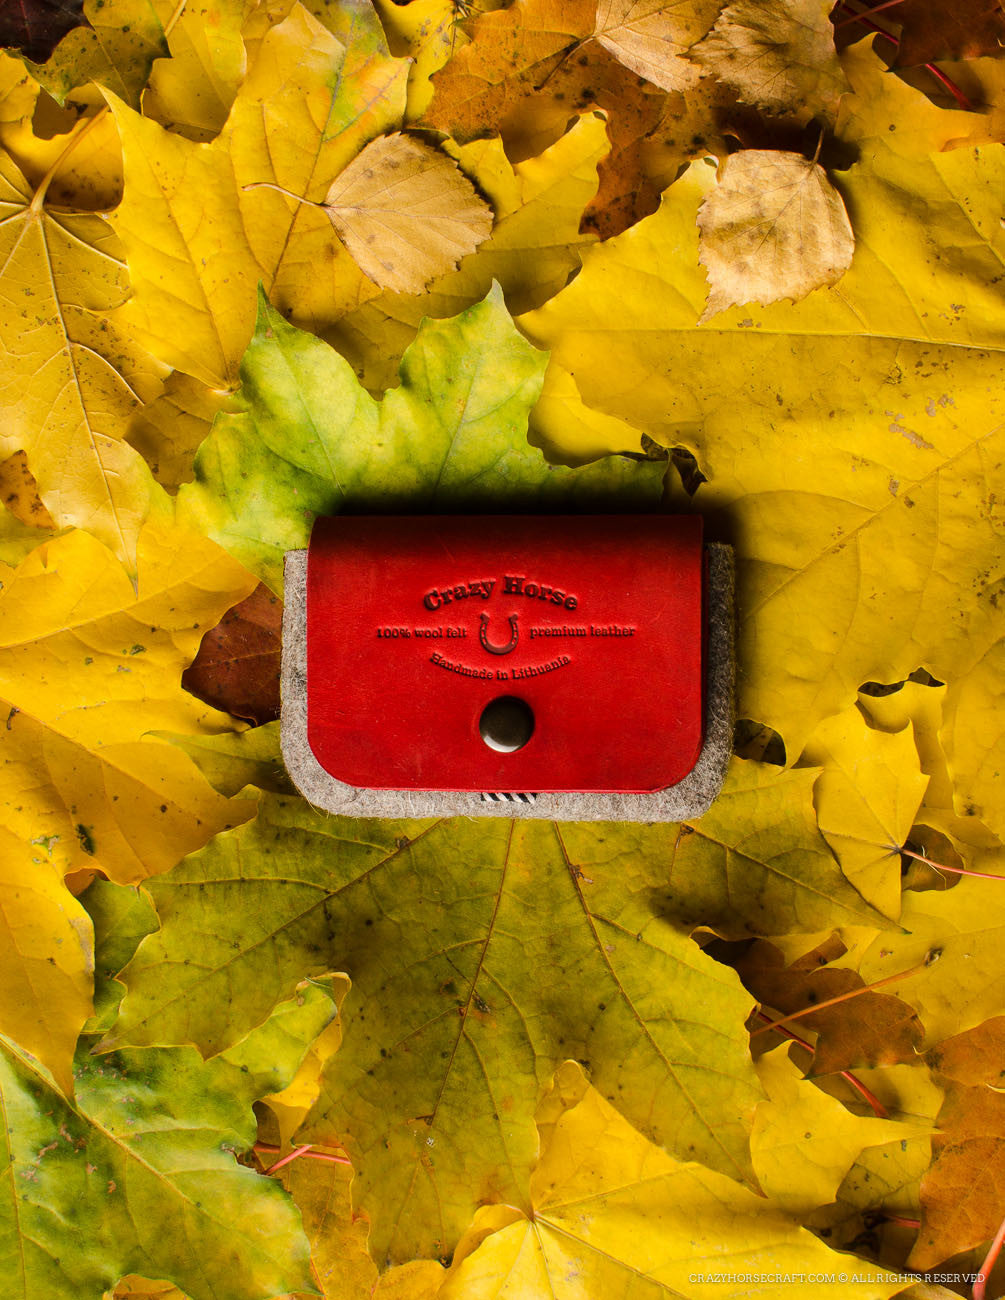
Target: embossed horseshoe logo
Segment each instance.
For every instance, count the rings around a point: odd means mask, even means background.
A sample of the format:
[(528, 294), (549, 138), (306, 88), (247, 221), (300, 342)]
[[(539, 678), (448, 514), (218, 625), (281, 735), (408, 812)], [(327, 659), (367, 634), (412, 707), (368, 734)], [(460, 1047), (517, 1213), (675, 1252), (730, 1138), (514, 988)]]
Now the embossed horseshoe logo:
[(494, 645), (489, 641), (488, 632), (490, 616), (483, 612), (480, 617), (479, 639), (482, 646), (487, 652), (496, 655), (504, 655), (510, 653), (517, 645), (519, 636), (518, 629), (518, 616), (514, 614), (509, 616), (508, 620), (511, 633), (509, 641), (504, 645)]

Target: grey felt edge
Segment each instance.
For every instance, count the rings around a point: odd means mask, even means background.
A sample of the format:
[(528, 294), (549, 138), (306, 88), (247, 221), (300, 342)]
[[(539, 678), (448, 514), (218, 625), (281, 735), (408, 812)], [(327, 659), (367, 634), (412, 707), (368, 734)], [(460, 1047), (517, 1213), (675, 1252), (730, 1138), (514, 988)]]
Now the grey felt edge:
[(734, 571), (732, 547), (714, 542), (707, 547), (708, 560), (705, 743), (694, 768), (682, 781), (664, 790), (648, 794), (540, 793), (530, 803), (506, 797), (486, 800), (480, 793), (357, 788), (334, 779), (315, 758), (307, 739), (306, 642), (306, 550), (289, 551), (285, 557), (285, 605), (283, 627), (281, 689), (281, 744), (285, 765), (295, 785), (310, 803), (330, 813), (363, 818), (419, 818), (448, 816), (534, 818), (568, 821), (654, 822), (693, 819), (707, 810), (721, 788), (732, 749), (734, 668)]

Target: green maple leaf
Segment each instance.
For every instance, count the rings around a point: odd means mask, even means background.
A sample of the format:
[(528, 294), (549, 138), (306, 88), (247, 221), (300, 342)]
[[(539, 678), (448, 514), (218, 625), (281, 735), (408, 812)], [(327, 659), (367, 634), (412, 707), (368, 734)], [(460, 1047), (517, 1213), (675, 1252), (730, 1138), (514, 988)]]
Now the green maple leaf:
[(306, 545), (315, 515), (465, 510), (506, 512), (571, 504), (587, 510), (608, 504), (657, 506), (663, 462), (640, 465), (614, 456), (581, 471), (550, 465), (526, 440), (527, 416), (539, 394), (547, 356), (527, 343), (514, 327), (497, 285), (483, 301), (447, 321), (426, 320), (402, 359), (400, 384), (379, 402), (367, 395), (347, 361), (317, 337), (291, 326), (261, 298), (257, 330), (241, 364), (243, 411), (219, 415), (195, 462), (196, 481), (179, 491), (179, 516), (210, 535), (277, 591), (281, 590), (283, 553)]
[(373, 1222), (371, 1248), (377, 1260), (449, 1252), (478, 1202), (490, 1198), (523, 1205), (537, 1146), (533, 1117), (540, 1090), (562, 1058), (588, 1061), (597, 1086), (649, 1134), (681, 1155), (748, 1178), (747, 1130), (758, 1092), (742, 1026), (751, 1004), (732, 972), (718, 965), (659, 913), (660, 855), (626, 852), (617, 827), (593, 827), (588, 865), (582, 868), (561, 827), (536, 823), (350, 821), (316, 814), (301, 802), (265, 795), (259, 818), (150, 885), (164, 929), (144, 941), (124, 975), (128, 990), (120, 1020), (104, 1044), (185, 1041), (216, 1052), (255, 1023), (307, 973), (344, 969), (354, 981), (344, 1007), (344, 1043), (325, 1074), (321, 1096), (298, 1140), (346, 1143), (357, 1168), (359, 1195)]
[[(328, 991), (311, 984), (229, 1052), (207, 1063), (190, 1047), (128, 1051), (97, 1058), (87, 1052), (94, 1039), (84, 1038), (75, 1063), (75, 1101), (65, 1100), (43, 1068), (9, 1039), (0, 1037), (0, 1099), (7, 1126), (0, 1145), (0, 1258), (6, 1296), (23, 1300), (40, 1296), (98, 1296), (127, 1272), (172, 1279), (194, 1300), (265, 1300), (283, 1291), (313, 1292), (307, 1243), (298, 1214), (278, 1184), (236, 1164), (235, 1154), (250, 1149), (257, 1135), (251, 1101), (288, 1084), (311, 1043), (335, 1012)], [(99, 903), (111, 936), (108, 955), (99, 953), (99, 970), (114, 962), (114, 951), (144, 919), (121, 897), (131, 891), (108, 885), (119, 897)]]

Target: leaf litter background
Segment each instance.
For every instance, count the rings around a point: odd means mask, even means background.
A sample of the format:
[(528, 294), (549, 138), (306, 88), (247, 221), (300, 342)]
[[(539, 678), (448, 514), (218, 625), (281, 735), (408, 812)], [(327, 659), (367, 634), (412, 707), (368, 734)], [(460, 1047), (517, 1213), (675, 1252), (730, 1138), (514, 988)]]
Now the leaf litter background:
[[(847, 1275), (828, 1295), (964, 1294), (1005, 1214), (1002, 718), (1003, 448), (1005, 21), (999, 6), (811, 0), (516, 0), (506, 8), (423, 0), (17, 1), (0, 14), (1, 407), (0, 674), (3, 696), (2, 1095), (5, 1120), (0, 1255), (11, 1297), (556, 1297), (791, 1296), (796, 1274)], [(679, 826), (355, 822), (316, 815), (287, 784), (276, 739), (282, 552), (305, 543), (316, 513), (457, 508), (696, 510), (738, 551), (740, 654), (737, 753), (721, 798), (703, 819)]]

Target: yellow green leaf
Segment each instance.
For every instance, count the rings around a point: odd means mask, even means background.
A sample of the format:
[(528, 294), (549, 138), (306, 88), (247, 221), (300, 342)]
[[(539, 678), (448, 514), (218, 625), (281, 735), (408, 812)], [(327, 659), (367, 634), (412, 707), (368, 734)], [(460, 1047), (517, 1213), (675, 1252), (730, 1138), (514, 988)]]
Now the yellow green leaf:
[(72, 1093), (71, 1064), (79, 1031), (91, 1012), (94, 942), (90, 919), (81, 904), (68, 892), (50, 857), (51, 845), (43, 835), (30, 844), (0, 826), (0, 996), (0, 1032), (15, 1040), (48, 1068), (64, 1093)]
[[(106, 219), (96, 214), (71, 214), (47, 208), (45, 182), (33, 192), (12, 159), (0, 154), (0, 257), (0, 346), (4, 360), (0, 405), (3, 421), (0, 447), (5, 455), (24, 449), (43, 501), (56, 523), (89, 529), (130, 567), (135, 563), (137, 535), (158, 491), (142, 458), (123, 440), (131, 414), (158, 391), (164, 370), (132, 340), (110, 324), (104, 314), (120, 303), (129, 290), (118, 243)], [(71, 477), (65, 472), (68, 460), (75, 466)]]
[[(443, 1300), (516, 1300), (520, 1297), (546, 1295), (562, 1300), (594, 1295), (617, 1300), (683, 1297), (755, 1297), (777, 1300), (792, 1294), (792, 1275), (841, 1275), (826, 1290), (838, 1300), (862, 1297), (862, 1284), (849, 1276), (848, 1257), (834, 1252), (794, 1221), (782, 1207), (698, 1165), (680, 1163), (646, 1140), (586, 1081), (579, 1066), (569, 1060), (556, 1073), (553, 1093), (541, 1109), (542, 1154), (531, 1180), (531, 1213), (496, 1205), (480, 1210), (462, 1241), (438, 1296)], [(873, 1267), (869, 1295), (877, 1300), (894, 1295), (903, 1285), (898, 1276)]]
[(809, 766), (823, 769), (815, 787), (814, 798), (819, 828), (839, 859), (842, 871), (864, 897), (887, 916), (898, 917), (901, 891), (900, 849), (908, 839), (928, 782), (922, 774), (913, 734), (908, 726), (895, 735), (868, 727), (858, 707), (854, 707), (819, 724), (798, 761)]
[(766, 1195), (800, 1222), (815, 1208), (833, 1202), (842, 1181), (864, 1148), (918, 1137), (919, 1130), (900, 1122), (856, 1115), (806, 1079), (789, 1057), (789, 1048), (783, 1045), (761, 1056), (756, 1065), (769, 1099), (757, 1105), (751, 1135), (751, 1153), (757, 1178)]
[(95, 1296), (112, 1287), (124, 1273), (177, 1282), (193, 1300), (266, 1300), (286, 1290), (311, 1287), (307, 1242), (294, 1206), (279, 1187), (234, 1160), (256, 1140), (252, 1102), (267, 1088), (284, 1083), (331, 1011), (330, 1000), (316, 996), (283, 1006), (245, 1042), (209, 1063), (189, 1046), (94, 1058), (85, 1039), (75, 1059), (75, 1099), (64, 1099), (38, 1064), (7, 1038), (0, 1040), (0, 1095), (6, 1121), (0, 1153), (5, 1174), (0, 1195), (6, 1294), (19, 1300), (40, 1296)]
[(850, 266), (855, 240), (843, 202), (818, 163), (787, 151), (747, 149), (728, 157), (721, 165), (719, 183), (699, 207), (700, 261), (708, 271), (710, 294), (699, 325), (726, 308), (751, 303), (767, 305), (786, 298), (798, 301), (815, 289), (835, 284)]
[(165, 33), (179, 7), (178, 0), (85, 0), (84, 15), (88, 22), (68, 32), (45, 65), (32, 68), (42, 84), (61, 104), (71, 91), (92, 81), (109, 90), (137, 108), (154, 59), (167, 53)]
[[(266, 1095), (261, 1100), (272, 1112), (278, 1123), (280, 1142), (285, 1148), (291, 1146), (294, 1134), (317, 1099), (320, 1091), (322, 1072), (328, 1060), (340, 1047), (342, 1039), (342, 1026), (338, 1014), (313, 1042), (294, 1076), (281, 1091)], [(346, 976), (333, 976), (330, 981), (332, 1002), (339, 1009), (351, 985)]]
[(251, 814), (251, 802), (232, 803), (215, 793), (183, 751), (145, 736), (156, 727), (191, 733), (227, 728), (229, 721), (180, 689), (180, 671), (197, 650), (202, 633), (255, 584), (253, 578), (204, 538), (151, 523), (140, 538), (138, 593), (112, 555), (84, 533), (75, 532), (39, 547), (20, 565), (0, 594), (0, 693), (7, 716), (3, 823), (28, 840), (44, 837), (61, 871), (96, 866), (118, 881), (131, 882), (165, 869), (217, 832)]

